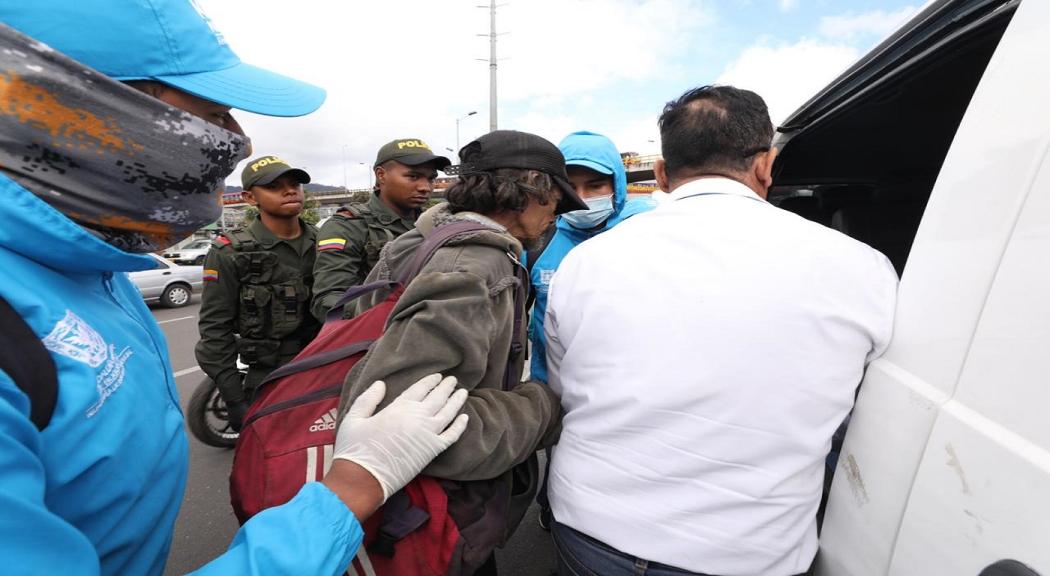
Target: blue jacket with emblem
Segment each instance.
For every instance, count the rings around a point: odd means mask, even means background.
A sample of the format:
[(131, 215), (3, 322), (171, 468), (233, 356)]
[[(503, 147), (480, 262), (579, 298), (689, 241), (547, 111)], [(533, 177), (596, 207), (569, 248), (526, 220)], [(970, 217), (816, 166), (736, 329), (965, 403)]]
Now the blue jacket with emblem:
[(612, 215), (600, 226), (585, 230), (576, 229), (560, 216), (556, 222), (556, 232), (535, 262), (529, 262), (531, 278), (536, 297), (529, 327), (531, 350), (530, 372), (533, 379), (547, 382), (547, 371), (543, 325), (548, 289), (550, 281), (561, 262), (571, 249), (588, 239), (614, 226), (632, 216), (655, 208), (655, 204), (649, 197), (628, 199), (626, 173), (620, 154), (611, 140), (602, 135), (580, 130), (569, 135), (559, 144), (567, 165), (580, 165), (604, 173), (612, 173), (614, 187)]
[[(9, 178), (0, 173), (0, 275), (0, 294), (16, 309), (49, 350), (59, 373), (58, 399), (50, 424), (39, 432), (29, 419), (29, 400), (8, 376), (0, 371), (0, 511), (0, 554), (11, 571), (35, 574), (162, 574), (187, 478), (188, 445), (165, 339), (126, 272), (153, 267), (150, 256), (125, 253), (94, 237)], [(199, 570), (198, 574), (341, 574), (349, 564), (363, 536), (360, 526), (343, 503), (323, 485), (311, 482), (289, 503), (262, 513), (243, 526), (224, 555)]]

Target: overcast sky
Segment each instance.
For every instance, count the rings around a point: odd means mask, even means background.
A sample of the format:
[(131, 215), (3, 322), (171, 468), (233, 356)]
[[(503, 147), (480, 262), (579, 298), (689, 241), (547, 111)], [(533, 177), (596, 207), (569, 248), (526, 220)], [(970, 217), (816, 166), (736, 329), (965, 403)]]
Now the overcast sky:
[[(659, 153), (656, 119), (664, 103), (692, 87), (716, 82), (753, 89), (766, 99), (775, 122), (782, 119), (918, 11), (923, 0), (511, 0), (497, 11), (499, 71), (499, 128), (531, 131), (556, 142), (571, 131), (585, 129), (609, 135), (623, 152)], [(461, 117), (459, 146), (489, 130), (488, 9), (477, 8), (481, 0), (196, 0), (243, 60), (319, 85), (329, 92), (325, 103), (316, 113), (300, 118), (269, 118), (240, 112), (238, 118), (253, 140), (255, 155), (274, 154), (308, 170), (316, 183), (365, 187), (377, 149), (392, 138), (419, 137), (455, 161), (456, 119)], [(239, 169), (228, 182), (239, 184)]]

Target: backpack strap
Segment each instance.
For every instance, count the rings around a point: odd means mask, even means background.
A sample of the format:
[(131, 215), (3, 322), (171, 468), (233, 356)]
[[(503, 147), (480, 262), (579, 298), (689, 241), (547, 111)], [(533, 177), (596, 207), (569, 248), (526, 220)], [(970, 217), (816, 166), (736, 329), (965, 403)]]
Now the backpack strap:
[(398, 286), (406, 287), (439, 248), (456, 236), (472, 232), (491, 230), (493, 229), (480, 223), (469, 221), (458, 221), (434, 228), (429, 235), (425, 237), (423, 244), (416, 250), (414, 258), (411, 263), (396, 280), (381, 280), (357, 286), (350, 287), (344, 294), (330, 309), (326, 317), (326, 321), (336, 320), (342, 317), (342, 312), (345, 305), (363, 295), (382, 288), (394, 289)]
[(435, 252), (457, 236), (473, 232), (492, 231), (492, 228), (480, 223), (467, 220), (459, 220), (455, 222), (442, 225), (435, 228), (426, 236), (424, 242), (416, 251), (411, 263), (398, 278), (398, 282), (406, 286), (416, 277)]
[(57, 401), (58, 383), (56, 367), (50, 354), (41, 341), (17, 311), (4, 299), (0, 296), (0, 367), (30, 399), (30, 418), (38, 430), (43, 430), (49, 423)]
[[(531, 306), (530, 300), (532, 291), (529, 273), (516, 258), (512, 258), (515, 268), (515, 274), (519, 281), (514, 293), (514, 319), (510, 355), (506, 365), (503, 386), (504, 391), (510, 390), (520, 382), (520, 375), (515, 375), (513, 369), (513, 363), (509, 360), (524, 351), (524, 343), (522, 339), (522, 329), (524, 312)], [(526, 298), (526, 290), (530, 293), (530, 298)], [(520, 305), (524, 302), (525, 306)]]
[(386, 501), (383, 506), (383, 515), (377, 536), (373, 542), (367, 546), (368, 551), (390, 558), (394, 556), (396, 543), (425, 524), (430, 518), (429, 512), (412, 504), (408, 494), (403, 490), (399, 490)]
[(259, 388), (268, 383), (290, 375), (295, 374), (329, 364), (368, 350), (375, 340), (362, 340), (342, 347), (311, 355), (301, 359), (293, 361), (278, 368), (267, 375), (259, 384)]
[(344, 307), (350, 302), (366, 294), (382, 288), (395, 289), (401, 285), (395, 281), (380, 280), (366, 284), (354, 286), (350, 287), (336, 303), (331, 307), (326, 315), (325, 322), (333, 321), (342, 319)]

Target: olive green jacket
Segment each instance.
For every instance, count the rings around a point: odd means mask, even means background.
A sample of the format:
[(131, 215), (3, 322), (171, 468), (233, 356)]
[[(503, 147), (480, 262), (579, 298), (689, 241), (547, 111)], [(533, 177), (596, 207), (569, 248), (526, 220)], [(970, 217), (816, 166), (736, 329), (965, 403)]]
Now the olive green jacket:
[(196, 359), (203, 371), (215, 381), (227, 402), (245, 401), (240, 374), (236, 365), (238, 354), (249, 367), (249, 376), (255, 375), (254, 380), (244, 384), (253, 387), (267, 373), (293, 358), (318, 332), (320, 326), (308, 311), (316, 242), (316, 229), (300, 219), (303, 232), (298, 251), (292, 242), (279, 239), (257, 218), (250, 226), (218, 236), (205, 258), (204, 282), (199, 319), (200, 339), (195, 348)]
[(367, 203), (350, 205), (351, 216), (336, 214), (323, 225), (318, 233), (318, 250), (314, 270), (314, 294), (311, 306), (311, 313), (323, 323), (326, 314), (350, 287), (362, 284), (366, 276), (378, 260), (380, 251), (387, 242), (414, 228), (414, 221), (395, 214), (377, 195), (373, 194)]
[[(455, 376), (470, 395), (463, 411), (470, 419), (464, 436), (425, 468), (427, 474), (456, 481), (495, 479), (529, 458), (538, 449), (552, 444), (560, 433), (560, 401), (546, 386), (534, 381), (520, 383), (510, 391), (501, 390), (508, 361), (514, 374), (522, 374), (525, 351), (510, 357), (515, 305), (523, 307), (525, 302), (515, 302), (515, 292), (520, 280), (514, 275), (522, 245), (494, 222), (486, 221), (501, 229), (461, 236), (436, 251), (417, 277), (409, 284), (391, 314), (386, 331), (348, 375), (343, 390), (342, 411), (375, 380), (384, 380), (388, 386), (384, 406), (421, 377), (435, 372)], [(417, 229), (402, 236), (387, 246), (366, 282), (395, 278), (409, 262), (424, 238), (436, 225), (455, 219), (473, 216), (468, 213), (451, 214), (444, 203), (427, 210), (417, 221)], [(386, 299), (386, 289), (359, 298), (349, 305), (356, 314)], [(523, 324), (519, 342), (525, 343)]]

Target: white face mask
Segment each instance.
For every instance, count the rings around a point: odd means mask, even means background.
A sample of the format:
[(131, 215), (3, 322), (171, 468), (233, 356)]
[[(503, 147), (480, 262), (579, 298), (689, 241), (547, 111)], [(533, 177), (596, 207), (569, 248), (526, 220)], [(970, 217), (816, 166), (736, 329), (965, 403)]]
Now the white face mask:
[(613, 213), (613, 195), (604, 196), (586, 199), (585, 201), (588, 206), (588, 210), (578, 210), (565, 213), (561, 216), (572, 226), (579, 229), (588, 229), (596, 227), (606, 221)]

